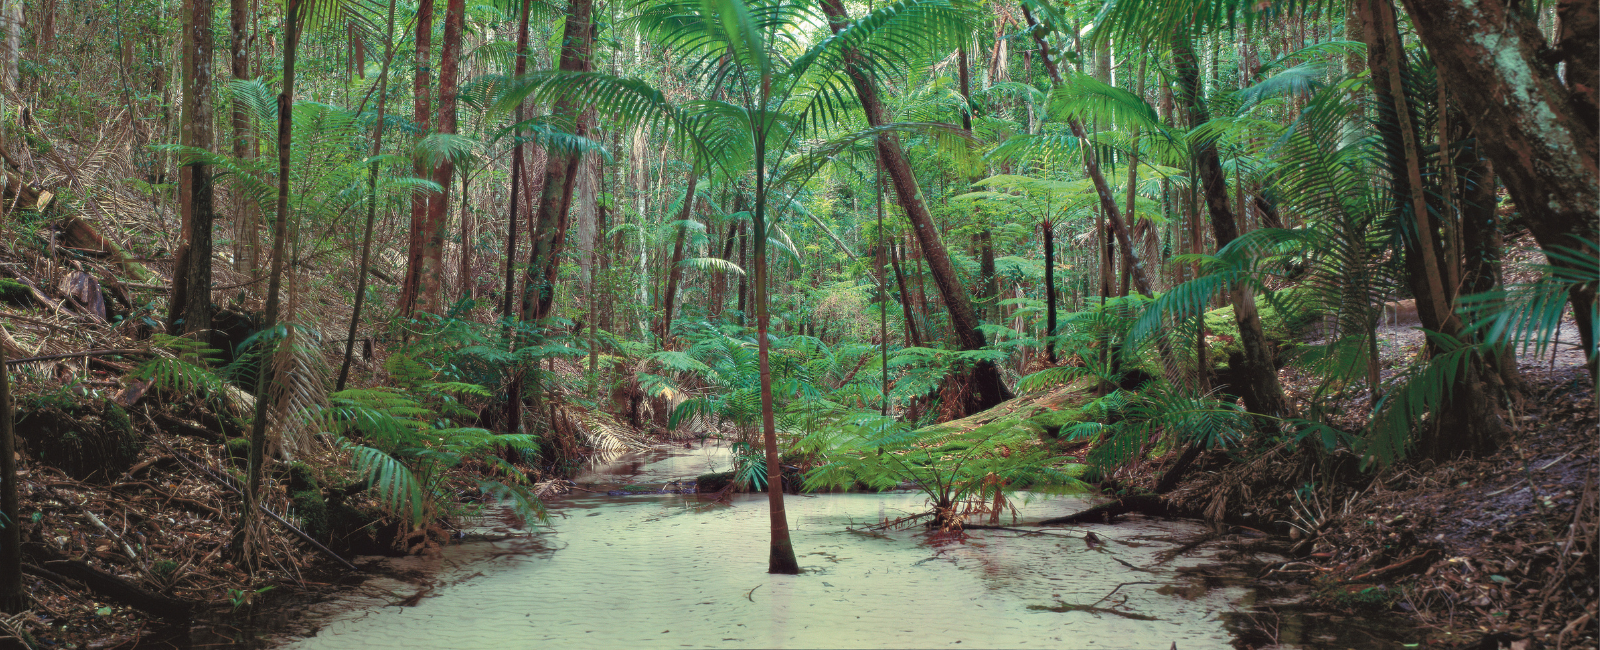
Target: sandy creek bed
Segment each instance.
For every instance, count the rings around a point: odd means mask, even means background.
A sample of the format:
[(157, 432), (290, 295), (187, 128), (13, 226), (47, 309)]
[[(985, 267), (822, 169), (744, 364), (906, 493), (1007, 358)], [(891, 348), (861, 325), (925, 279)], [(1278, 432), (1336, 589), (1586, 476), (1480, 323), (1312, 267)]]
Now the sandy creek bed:
[[(740, 495), (727, 507), (690, 495), (602, 496), (577, 493), (552, 503), (552, 523), (532, 537), (448, 546), (442, 557), (387, 560), (393, 573), (411, 579), (373, 578), (360, 589), (328, 602), (306, 606), (293, 624), (278, 632), (276, 647), (304, 650), (340, 648), (670, 648), (674, 647), (905, 648), (1228, 648), (1259, 643), (1262, 631), (1241, 632), (1262, 616), (1249, 610), (1277, 597), (1245, 580), (1198, 576), (1191, 568), (1216, 562), (1205, 548), (1144, 573), (1121, 565), (1152, 566), (1160, 552), (1203, 530), (1200, 524), (1137, 518), (1092, 529), (1107, 544), (1091, 550), (1077, 529), (1048, 529), (1052, 535), (1026, 535), (1005, 531), (970, 531), (965, 541), (937, 540), (924, 531), (864, 532), (853, 528), (924, 509), (919, 493), (790, 495), (786, 502), (803, 576), (765, 574), (768, 526), (764, 495)], [(601, 491), (626, 485), (656, 485), (728, 466), (726, 447), (711, 445), (633, 453), (579, 477), (578, 484)], [(1400, 648), (1403, 641), (1343, 617), (1313, 614), (1275, 617), (1265, 625), (1287, 648)], [(1020, 508), (1023, 521), (1074, 511), (1089, 503), (1082, 496), (1036, 499)], [(435, 584), (414, 607), (391, 604), (418, 591), (419, 576)], [(1095, 602), (1103, 611), (1051, 611)]]

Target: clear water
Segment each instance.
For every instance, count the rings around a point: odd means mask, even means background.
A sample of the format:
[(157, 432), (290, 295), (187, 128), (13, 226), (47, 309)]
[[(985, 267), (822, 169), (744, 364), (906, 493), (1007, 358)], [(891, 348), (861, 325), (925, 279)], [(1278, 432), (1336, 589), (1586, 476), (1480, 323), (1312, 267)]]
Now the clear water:
[[(1235, 648), (1241, 612), (1257, 601), (1258, 593), (1244, 584), (1198, 585), (1179, 570), (1209, 561), (1204, 551), (1140, 572), (1122, 565), (1151, 566), (1159, 552), (1202, 530), (1196, 523), (1144, 520), (1093, 528), (1105, 544), (1091, 549), (1078, 530), (1046, 529), (1050, 534), (1024, 535), (1007, 531), (970, 531), (964, 539), (941, 539), (924, 531), (863, 532), (864, 525), (924, 510), (921, 494), (899, 493), (789, 496), (786, 500), (795, 547), (806, 573), (798, 576), (767, 575), (768, 521), (764, 495), (739, 495), (730, 506), (710, 505), (694, 495), (580, 496), (554, 503), (553, 523), (531, 538), (450, 546), (441, 558), (400, 560), (395, 567), (436, 583), (414, 606), (392, 606), (425, 588), (399, 580), (373, 580), (355, 596), (310, 608), (302, 622), (318, 628), (311, 636), (289, 639), (284, 647), (300, 650), (372, 647), (399, 648), (820, 648), (1183, 648)], [(578, 480), (592, 489), (689, 479), (713, 465), (727, 466), (725, 448), (657, 450), (624, 458)], [(1291, 647), (1400, 647), (1374, 638), (1346, 638), (1345, 626), (1318, 619), (1289, 624)], [(1022, 505), (1024, 520), (1073, 511), (1088, 504), (1080, 498), (1064, 497)], [(1098, 606), (1095, 611), (1063, 610), (1063, 604)]]

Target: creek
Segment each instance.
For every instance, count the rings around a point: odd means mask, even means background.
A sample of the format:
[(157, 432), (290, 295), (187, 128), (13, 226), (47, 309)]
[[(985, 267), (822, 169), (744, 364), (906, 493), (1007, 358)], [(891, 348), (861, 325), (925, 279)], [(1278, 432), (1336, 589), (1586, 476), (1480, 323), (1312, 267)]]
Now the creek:
[[(1130, 517), (1118, 524), (1071, 529), (1042, 527), (1040, 535), (988, 529), (943, 536), (923, 529), (867, 531), (869, 525), (927, 509), (920, 492), (785, 495), (789, 521), (804, 575), (784, 576), (765, 574), (769, 528), (765, 495), (735, 495), (727, 506), (693, 494), (605, 495), (624, 486), (656, 486), (731, 466), (727, 447), (710, 443), (633, 452), (586, 472), (576, 483), (593, 491), (551, 501), (551, 523), (532, 535), (449, 545), (440, 557), (384, 560), (389, 571), (327, 602), (297, 607), (293, 623), (278, 628), (276, 647), (297, 650), (360, 648), (667, 648), (672, 647), (789, 648), (882, 647), (1132, 648), (1169, 649), (1256, 647), (1275, 641), (1284, 647), (1390, 649), (1410, 640), (1402, 629), (1372, 621), (1312, 611), (1261, 612), (1259, 605), (1288, 605), (1305, 594), (1257, 584), (1241, 571), (1228, 571), (1208, 546), (1160, 563), (1161, 554), (1206, 531), (1200, 523)], [(1024, 497), (1018, 508), (1024, 523), (1090, 506), (1088, 496)], [(1083, 532), (1091, 529), (1102, 543), (1089, 545)]]

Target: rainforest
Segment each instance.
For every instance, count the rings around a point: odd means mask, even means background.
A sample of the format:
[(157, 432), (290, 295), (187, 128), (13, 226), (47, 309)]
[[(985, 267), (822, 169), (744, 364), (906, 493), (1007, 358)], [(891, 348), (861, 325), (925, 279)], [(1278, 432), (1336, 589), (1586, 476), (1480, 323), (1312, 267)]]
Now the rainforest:
[(0, 0), (0, 648), (1132, 648), (1595, 649), (1600, 640), (1600, 353), (1600, 6), (1592, 0), (472, 0)]

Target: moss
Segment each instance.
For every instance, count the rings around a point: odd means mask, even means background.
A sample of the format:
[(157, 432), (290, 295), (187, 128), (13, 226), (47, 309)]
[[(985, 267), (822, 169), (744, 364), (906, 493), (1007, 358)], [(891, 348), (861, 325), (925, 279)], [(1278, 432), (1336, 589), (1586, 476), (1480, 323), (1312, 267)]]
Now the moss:
[(291, 492), (290, 498), (295, 514), (300, 521), (302, 529), (315, 538), (328, 541), (330, 532), (329, 525), (329, 508), (320, 491), (313, 489)]
[[(1316, 324), (1321, 314), (1313, 309), (1306, 308), (1307, 298), (1303, 289), (1292, 287), (1276, 292), (1277, 301), (1293, 311), (1283, 315), (1265, 299), (1257, 297), (1257, 307), (1266, 339), (1282, 348), (1294, 347), (1294, 341)], [(1231, 305), (1206, 312), (1208, 362), (1215, 369), (1223, 370), (1229, 368), (1229, 359), (1234, 354), (1243, 355), (1243, 349), (1239, 339), (1239, 331)]]
[(697, 477), (697, 492), (702, 493), (713, 493), (721, 490), (731, 483), (736, 473), (728, 470), (728, 472), (719, 472), (704, 474)]
[(319, 490), (320, 486), (316, 478), (317, 473), (311, 466), (299, 461), (295, 461), (289, 464), (288, 475), (289, 491), (294, 492), (299, 492)]
[(250, 441), (246, 438), (237, 438), (229, 440), (225, 443), (228, 461), (232, 464), (243, 468), (248, 462), (250, 447)]
[(1048, 411), (1034, 416), (1027, 421), (1040, 428), (1044, 436), (1051, 438), (1058, 438), (1062, 428), (1083, 422), (1087, 419), (1083, 411), (1076, 409), (1063, 409), (1054, 411)]
[(109, 482), (128, 470), (137, 459), (141, 445), (126, 411), (108, 402), (83, 400), (69, 393), (54, 392), (35, 398), (17, 422), (16, 434), (24, 443), (26, 451), (46, 464), (60, 469), (77, 480)]
[(27, 286), (15, 280), (0, 278), (0, 298), (13, 301), (24, 301), (29, 299), (31, 294)]

